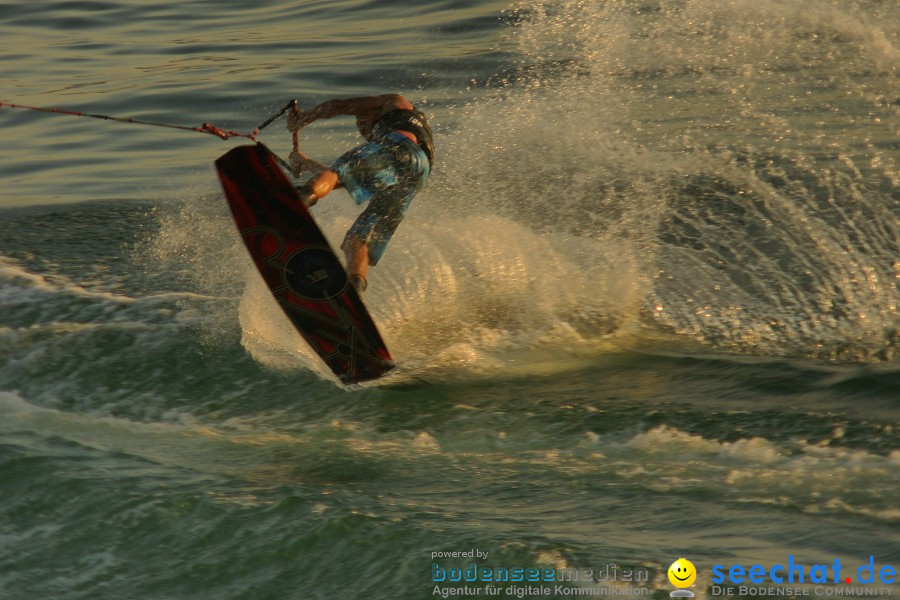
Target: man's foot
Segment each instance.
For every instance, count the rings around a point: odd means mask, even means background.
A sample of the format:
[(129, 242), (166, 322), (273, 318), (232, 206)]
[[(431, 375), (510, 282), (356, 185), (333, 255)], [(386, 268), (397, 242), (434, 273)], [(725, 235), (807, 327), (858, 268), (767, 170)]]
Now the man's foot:
[(357, 292), (358, 294), (362, 294), (367, 288), (367, 282), (366, 278), (361, 275), (355, 273), (349, 274), (349, 280), (351, 284)]

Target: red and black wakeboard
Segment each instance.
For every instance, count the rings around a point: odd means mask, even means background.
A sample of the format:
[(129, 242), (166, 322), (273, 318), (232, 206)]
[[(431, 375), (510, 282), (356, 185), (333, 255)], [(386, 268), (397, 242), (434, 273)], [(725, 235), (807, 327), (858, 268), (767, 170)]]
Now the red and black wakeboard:
[(272, 154), (262, 143), (236, 147), (218, 159), (215, 164), (235, 221), (245, 244), (265, 282), (297, 330), (342, 382), (350, 384), (378, 378), (394, 367), (393, 360), (376, 327), (337, 257)]

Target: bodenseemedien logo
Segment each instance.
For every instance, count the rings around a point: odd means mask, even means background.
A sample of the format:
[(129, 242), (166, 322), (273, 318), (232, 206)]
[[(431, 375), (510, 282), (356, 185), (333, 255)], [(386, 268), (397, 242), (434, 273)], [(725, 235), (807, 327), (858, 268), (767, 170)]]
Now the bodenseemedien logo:
[(689, 587), (696, 581), (697, 571), (695, 567), (688, 559), (680, 558), (671, 564), (667, 572), (668, 578), (671, 584), (679, 589), (670, 593), (670, 597), (677, 598), (691, 598), (695, 596), (692, 591), (683, 588)]
[[(631, 569), (610, 563), (598, 569), (576, 567), (488, 566), (473, 562), (465, 567), (450, 566), (432, 562), (431, 568), (432, 596), (443, 598), (473, 596), (525, 599), (535, 597), (610, 596), (649, 596), (652, 590), (644, 584), (651, 580), (649, 570), (642, 568)], [(477, 554), (475, 549), (465, 557), (486, 558), (487, 553)], [(432, 558), (436, 558), (439, 552), (432, 552)]]

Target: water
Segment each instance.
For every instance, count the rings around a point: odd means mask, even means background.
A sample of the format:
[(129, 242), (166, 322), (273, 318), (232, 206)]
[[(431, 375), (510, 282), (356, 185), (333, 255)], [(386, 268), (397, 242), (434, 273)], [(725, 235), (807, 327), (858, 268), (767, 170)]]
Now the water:
[[(247, 132), (294, 96), (306, 107), (330, 97), (401, 91), (433, 117), (438, 166), (371, 278), (366, 300), (400, 366), (387, 380), (349, 390), (337, 384), (288, 326), (246, 257), (221, 196), (211, 162), (236, 143), (187, 132), (0, 108), (0, 599), (434, 598), (433, 567), (466, 568), (473, 558), (432, 558), (432, 552), (487, 551), (480, 566), (644, 570), (649, 581), (631, 583), (662, 599), (672, 590), (664, 571), (680, 555), (697, 565), (697, 597), (759, 597), (717, 590), (713, 565), (832, 564), (837, 558), (857, 584), (859, 565), (900, 567), (900, 311), (900, 143), (900, 8), (888, 0), (711, 0), (491, 2), (464, 1), (378, 2), (49, 2), (0, 4), (4, 87), (0, 100), (193, 126), (206, 122)], [(317, 123), (304, 132), (305, 149), (329, 161), (356, 141), (351, 119)], [(356, 214), (350, 199), (338, 193), (315, 209), (328, 238), (337, 242)], [(291, 141), (279, 120), (260, 136), (273, 150), (286, 155)], [(546, 592), (501, 591), (496, 597), (567, 598), (551, 586)], [(833, 583), (810, 596), (846, 597)], [(896, 583), (868, 586), (896, 594)]]

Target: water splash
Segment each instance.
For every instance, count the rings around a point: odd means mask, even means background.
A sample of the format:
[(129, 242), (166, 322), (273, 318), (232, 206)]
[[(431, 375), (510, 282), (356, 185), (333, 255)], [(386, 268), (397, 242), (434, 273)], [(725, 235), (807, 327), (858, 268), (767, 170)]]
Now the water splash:
[(635, 284), (646, 290), (644, 322), (721, 351), (861, 360), (893, 360), (898, 346), (900, 249), (895, 97), (898, 50), (897, 6), (881, 2), (839, 3), (664, 1), (646, 3), (569, 1), (522, 5), (509, 37), (520, 48), (521, 62), (513, 76), (497, 77), (495, 97), (465, 108), (459, 132), (452, 141), (467, 151), (447, 168), (456, 196), (479, 197), (478, 206), (519, 221), (548, 240), (572, 235), (617, 246), (616, 253), (595, 254), (595, 259), (638, 268)]
[[(517, 49), (518, 62), (488, 82), (472, 82), (472, 100), (438, 113), (438, 168), (396, 235), (383, 263), (373, 270), (366, 300), (397, 360), (416, 372), (511, 369), (517, 353), (536, 349), (549, 354), (605, 351), (604, 342), (627, 344), (664, 335), (713, 351), (871, 361), (895, 359), (900, 341), (900, 242), (895, 100), (900, 10), (890, 2), (782, 2), (687, 0), (585, 2), (572, 0), (523, 5), (511, 11), (504, 46)], [(218, 237), (229, 227), (219, 214), (199, 221), (213, 249), (178, 248), (187, 238), (172, 233), (167, 251), (179, 254), (214, 283), (246, 286), (240, 310), (243, 345), (262, 363), (274, 366), (317, 364), (271, 304), (250, 265)], [(356, 209), (338, 193), (316, 209), (316, 219), (336, 247)]]

